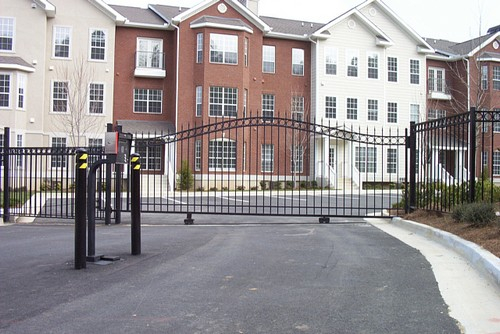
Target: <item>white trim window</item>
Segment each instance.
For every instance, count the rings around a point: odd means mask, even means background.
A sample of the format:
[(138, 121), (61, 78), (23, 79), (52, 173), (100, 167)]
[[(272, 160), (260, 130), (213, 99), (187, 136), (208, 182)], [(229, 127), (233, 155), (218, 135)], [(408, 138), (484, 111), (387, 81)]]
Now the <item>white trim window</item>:
[(352, 120), (357, 120), (358, 118), (358, 99), (356, 98), (347, 98), (347, 109), (346, 107), (347, 114), (346, 112), (347, 119)]
[(263, 45), (263, 60), (262, 69), (263, 73), (271, 73), (271, 74), (275, 73), (275, 46), (267, 45)]
[(202, 116), (202, 112), (203, 94), (203, 87), (201, 86), (196, 86), (195, 97), (196, 109), (195, 113), (196, 117), (200, 117)]
[(67, 157), (65, 153), (64, 155), (64, 150), (58, 150), (58, 148), (65, 148), (67, 145), (66, 141), (67, 141), (65, 137), (52, 137), (51, 142), (52, 151), (53, 155), (51, 157), (51, 167), (54, 168), (66, 168), (67, 166)]
[(56, 58), (69, 59), (71, 56), (72, 29), (73, 27), (63, 26), (54, 26), (53, 35), (53, 57)]
[(17, 76), (17, 109), (22, 110), (26, 110), (26, 95), (27, 79), (27, 75), (23, 73), (18, 73)]
[(378, 104), (378, 100), (374, 99), (368, 99), (367, 104), (368, 109), (367, 112), (368, 121), (378, 121), (379, 108)]
[[(24, 142), (22, 134), (17, 134), (16, 137), (16, 147), (23, 147), (23, 142)], [(16, 167), (21, 168), (23, 167), (23, 155), (17, 155), (16, 158)]]
[(292, 75), (299, 76), (304, 76), (304, 63), (305, 65), (304, 58), (304, 50), (302, 49), (292, 48)]
[(429, 120), (433, 120), (446, 117), (446, 110), (430, 109), (428, 111), (427, 119)]
[(337, 74), (338, 53), (336, 48), (329, 47), (325, 47), (325, 74), (328, 75), (337, 75)]
[(446, 84), (445, 83), (445, 69), (441, 68), (429, 68), (428, 73), (429, 82), (428, 84), (428, 88), (430, 92), (438, 92), (445, 93)]
[(494, 176), (500, 176), (500, 152), (496, 151), (493, 152), (492, 163), (492, 172)]
[[(496, 116), (494, 116), (493, 129), (494, 132), (499, 133), (500, 133), (500, 117)], [(493, 111), (495, 112), (494, 115), (498, 115), (499, 111), (500, 113), (500, 108), (494, 108)]]
[(194, 166), (195, 171), (199, 171), (201, 170), (202, 158), (202, 141), (198, 139), (198, 140), (195, 141), (195, 168)]
[(67, 113), (69, 110), (69, 83), (66, 81), (52, 81), (52, 106), (51, 111), (55, 113)]
[(360, 173), (377, 173), (377, 147), (355, 147), (355, 166)]
[(213, 63), (226, 64), (230, 64), (234, 65), (238, 64), (238, 36), (234, 35), (210, 33), (210, 62)]
[(238, 88), (219, 87), (213, 86), (215, 87), (210, 87), (209, 104), (209, 116), (214, 117), (237, 117), (238, 92)]
[(163, 39), (158, 39), (146, 38), (138, 37), (137, 39), (136, 68), (164, 69), (163, 50)]
[(302, 96), (292, 96), (291, 115), (292, 119), (298, 121), (304, 121), (304, 110), (305, 112), (304, 97)]
[(416, 59), (410, 59), (410, 84), (420, 85), (420, 60)]
[[(88, 138), (88, 147), (91, 148), (96, 148), (96, 151), (94, 152), (99, 152), (99, 149), (102, 149), (104, 146), (104, 140), (101, 138)], [(99, 156), (95, 154), (89, 154), (88, 159), (88, 164), (90, 165), (96, 162), (99, 160)]]
[(144, 170), (154, 172), (162, 172), (162, 165), (164, 150), (164, 145), (158, 142), (152, 144), (148, 144), (148, 140), (136, 140), (135, 152), (139, 154), (141, 158), (141, 170)]
[(304, 147), (301, 145), (292, 145), (291, 152), (292, 150), (291, 165), (291, 172), (294, 173), (303, 173), (303, 167)]
[(203, 52), (204, 34), (202, 33), (198, 33), (197, 36), (196, 55), (196, 63), (200, 64), (203, 63)]
[(89, 47), (90, 53), (90, 60), (101, 61), (106, 61), (107, 57), (106, 47), (107, 45), (107, 31), (102, 29), (92, 29), (90, 32), (90, 49)]
[(398, 104), (395, 102), (388, 102), (387, 107), (387, 122), (390, 123), (397, 123), (398, 109)]
[(90, 83), (89, 88), (89, 114), (100, 115), (104, 114), (104, 103), (105, 89), (103, 83)]
[(359, 51), (357, 50), (346, 50), (346, 63), (347, 69), (346, 67), (348, 77), (358, 77), (359, 56)]
[(494, 66), (493, 68), (492, 81), (493, 89), (496, 90), (500, 90), (500, 66)]
[(223, 138), (218, 139), (210, 140), (209, 145), (209, 171), (236, 171), (236, 159), (237, 155), (236, 148), (236, 141)]
[(420, 105), (416, 104), (410, 104), (410, 122), (420, 123)]
[(263, 119), (267, 120), (267, 119), (271, 120), (274, 118), (275, 104), (275, 95), (271, 94), (262, 94), (262, 115)]
[(330, 96), (325, 96), (325, 118), (334, 119), (337, 117), (337, 101), (336, 97)]
[(262, 144), (261, 147), (261, 171), (265, 173), (269, 173), (273, 172), (274, 168), (274, 145), (272, 144)]
[(387, 77), (388, 82), (398, 82), (398, 59), (395, 57), (387, 57), (387, 69), (388, 79)]
[(481, 68), (481, 90), (487, 90), (489, 89), (488, 80), (489, 74), (488, 65), (482, 65)]
[(0, 51), (14, 51), (14, 44), (15, 38), (14, 40), (15, 28), (15, 19), (10, 17), (0, 17)]
[(398, 165), (397, 158), (397, 149), (393, 148), (388, 148), (387, 151), (387, 168), (386, 172), (389, 174), (393, 174), (397, 173), (397, 163)]
[(155, 89), (134, 89), (134, 113), (139, 113), (162, 114), (162, 99), (163, 91)]
[(367, 58), (368, 78), (371, 79), (377, 79), (380, 77), (378, 76), (379, 70), (379, 54), (375, 52), (371, 52), (367, 54)]
[(0, 108), (10, 108), (11, 84), (11, 74), (7, 73), (0, 73)]

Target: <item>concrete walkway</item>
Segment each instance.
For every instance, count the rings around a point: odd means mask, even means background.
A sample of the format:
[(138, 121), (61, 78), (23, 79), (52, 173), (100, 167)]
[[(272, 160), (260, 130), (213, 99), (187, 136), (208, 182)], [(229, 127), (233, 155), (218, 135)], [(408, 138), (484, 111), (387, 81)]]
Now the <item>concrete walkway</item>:
[(500, 259), (488, 252), (462, 239), (444, 232), (419, 224), (398, 219), (389, 220), (383, 219), (366, 219), (370, 224), (395, 237), (410, 246), (420, 251), (431, 264), (443, 298), (449, 307), (450, 315), (459, 322), (464, 333), (471, 334), (479, 333), (484, 334), (500, 333), (500, 286), (497, 280), (497, 273), (500, 273)]

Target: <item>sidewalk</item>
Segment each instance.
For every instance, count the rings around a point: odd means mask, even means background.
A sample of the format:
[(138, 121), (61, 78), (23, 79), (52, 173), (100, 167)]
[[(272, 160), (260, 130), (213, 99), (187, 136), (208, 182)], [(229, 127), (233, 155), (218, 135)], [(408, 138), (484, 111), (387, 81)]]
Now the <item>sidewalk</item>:
[(431, 264), (443, 298), (449, 307), (451, 316), (459, 321), (465, 333), (500, 333), (500, 259), (474, 244), (443, 231), (424, 225), (394, 217), (391, 221), (380, 219), (366, 219), (369, 223), (421, 252)]

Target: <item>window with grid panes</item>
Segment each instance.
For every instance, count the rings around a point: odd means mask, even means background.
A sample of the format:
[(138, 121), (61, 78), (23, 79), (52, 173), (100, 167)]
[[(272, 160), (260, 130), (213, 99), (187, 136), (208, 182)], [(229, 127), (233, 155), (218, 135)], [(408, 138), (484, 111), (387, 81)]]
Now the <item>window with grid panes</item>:
[(496, 90), (500, 90), (500, 66), (494, 66), (493, 69), (493, 75), (492, 79), (493, 89)]
[(238, 36), (234, 35), (230, 35), (222, 34), (210, 33), (210, 63), (231, 64), (238, 64)]
[(356, 98), (347, 98), (347, 119), (353, 120), (357, 120), (358, 112), (358, 99)]
[(273, 172), (274, 166), (274, 145), (272, 144), (262, 144), (261, 147), (261, 171), (264, 172)]
[(364, 173), (366, 172), (371, 173), (376, 173), (377, 169), (377, 147), (355, 147), (355, 166), (359, 172)]
[(135, 148), (135, 152), (139, 154), (141, 158), (141, 170), (152, 171), (162, 171), (163, 151), (163, 144), (160, 142), (155, 142), (152, 144), (147, 140), (137, 140)]
[(493, 111), (494, 111), (493, 122), (493, 131), (496, 132), (500, 132), (500, 108), (494, 108)]
[(14, 49), (14, 18), (6, 17), (0, 17), (0, 50), (3, 51), (13, 51)]
[(198, 33), (197, 36), (197, 40), (196, 59), (196, 63), (202, 63), (203, 61), (203, 33)]
[(106, 32), (102, 30), (94, 30), (91, 32), (90, 45), (90, 59), (93, 60), (105, 60), (106, 58)]
[(27, 75), (23, 73), (18, 73), (17, 78), (17, 85), (18, 89), (17, 100), (17, 108), (21, 110), (24, 110), (26, 106), (25, 103), (26, 94), (27, 80)]
[(52, 84), (52, 112), (59, 113), (64, 113), (68, 111), (68, 102), (69, 104), (68, 95), (68, 82), (64, 81), (54, 81)]
[(203, 94), (203, 90), (202, 86), (197, 86), (196, 89), (195, 93), (196, 105), (196, 112), (195, 110), (196, 117), (201, 117), (202, 115), (202, 108)]
[(11, 76), (10, 74), (0, 73), (0, 109), (1, 107), (5, 108), (9, 108), (10, 106), (11, 81)]
[(387, 122), (390, 123), (397, 123), (398, 106), (397, 103), (392, 102), (388, 102), (387, 111)]
[(356, 50), (347, 50), (346, 53), (347, 73), (347, 77), (356, 77), (358, 76), (358, 72), (359, 52)]
[(393, 57), (388, 57), (387, 60), (388, 80), (390, 82), (397, 82), (398, 80), (398, 63), (397, 58)]
[(162, 114), (162, 90), (150, 89), (134, 89), (134, 113), (143, 113)]
[(336, 113), (337, 109), (336, 98), (337, 97), (327, 96), (325, 98), (325, 118), (332, 118), (332, 119), (336, 118), (337, 114)]
[(71, 55), (71, 49), (70, 51), (71, 43), (71, 37), (72, 31), (71, 27), (54, 26), (53, 35), (53, 56), (56, 58), (69, 58)]
[(275, 73), (275, 46), (265, 45), (263, 45), (263, 60), (262, 69), (263, 73)]
[(67, 166), (67, 157), (65, 153), (65, 150), (61, 150), (61, 149), (66, 147), (66, 138), (62, 137), (53, 137), (52, 139), (52, 143), (51, 148), (52, 146), (51, 167), (54, 168), (66, 168)]
[(238, 92), (237, 88), (217, 87), (210, 87), (209, 106), (209, 116), (216, 117), (237, 117), (237, 98)]
[(481, 89), (484, 90), (488, 90), (488, 65), (485, 65), (481, 66)]
[(368, 116), (368, 120), (371, 121), (378, 121), (378, 100), (372, 99), (368, 99), (368, 111), (367, 109)]
[(275, 103), (275, 96), (272, 94), (263, 94), (262, 97), (262, 117), (265, 119), (273, 119), (274, 117)]
[(202, 150), (202, 144), (201, 140), (196, 140), (195, 143), (195, 171), (200, 171), (201, 169)]
[(387, 151), (387, 173), (389, 174), (393, 174), (397, 172), (397, 149), (391, 148), (390, 147)]
[(292, 73), (293, 75), (302, 76), (304, 75), (304, 63), (305, 65), (304, 58), (304, 51), (303, 49), (299, 49), (293, 48), (292, 51)]
[(419, 60), (411, 59), (410, 62), (410, 83), (413, 84), (420, 84), (420, 62)]
[(302, 121), (304, 120), (304, 97), (302, 96), (293, 96), (292, 98), (292, 102), (291, 109), (292, 115), (291, 115), (293, 120)]
[(336, 75), (337, 73), (337, 51), (335, 48), (327, 47), (325, 49), (325, 73), (328, 75)]
[(370, 53), (369, 52), (367, 61), (368, 63), (368, 78), (373, 79), (378, 79), (378, 67), (379, 69), (378, 60), (378, 54), (376, 53)]
[(92, 83), (90, 84), (89, 95), (89, 113), (92, 114), (103, 114), (104, 112), (104, 84), (96, 83)]
[(296, 145), (292, 146), (292, 151), (291, 172), (293, 173), (302, 173), (303, 171), (303, 165), (304, 147), (301, 145)]
[(209, 141), (209, 171), (235, 171), (236, 167), (236, 141), (225, 139), (215, 139)]
[(493, 175), (498, 176), (500, 175), (500, 152), (496, 151), (493, 152), (492, 165), (492, 171)]
[(417, 123), (420, 122), (420, 105), (416, 104), (410, 104), (410, 121), (413, 122)]

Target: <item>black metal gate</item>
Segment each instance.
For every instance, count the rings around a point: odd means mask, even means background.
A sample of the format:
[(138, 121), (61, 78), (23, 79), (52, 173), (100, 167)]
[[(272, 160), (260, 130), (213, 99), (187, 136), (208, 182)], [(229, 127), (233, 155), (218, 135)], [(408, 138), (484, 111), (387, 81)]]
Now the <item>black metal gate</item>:
[(406, 182), (406, 135), (395, 132), (374, 129), (361, 131), (337, 123), (315, 124), (290, 119), (251, 117), (242, 119), (232, 119), (191, 128), (169, 135), (136, 134), (135, 150), (142, 155), (142, 212), (155, 212), (193, 214), (289, 216), (317, 216), (323, 223), (327, 217), (374, 216), (388, 216), (388, 209), (403, 210), (397, 203), (403, 203), (404, 189)]

